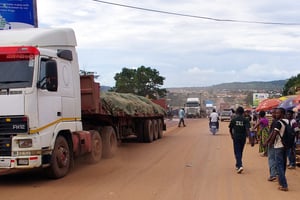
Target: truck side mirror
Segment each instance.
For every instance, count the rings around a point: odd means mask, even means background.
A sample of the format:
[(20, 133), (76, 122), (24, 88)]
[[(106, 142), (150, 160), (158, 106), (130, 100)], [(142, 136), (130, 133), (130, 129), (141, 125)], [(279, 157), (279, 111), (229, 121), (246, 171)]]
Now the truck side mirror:
[(57, 91), (58, 85), (58, 83), (57, 78), (58, 80), (57, 71), (57, 66), (56, 61), (52, 60), (50, 60), (46, 62), (46, 72), (45, 70), (46, 76), (46, 89), (49, 91)]

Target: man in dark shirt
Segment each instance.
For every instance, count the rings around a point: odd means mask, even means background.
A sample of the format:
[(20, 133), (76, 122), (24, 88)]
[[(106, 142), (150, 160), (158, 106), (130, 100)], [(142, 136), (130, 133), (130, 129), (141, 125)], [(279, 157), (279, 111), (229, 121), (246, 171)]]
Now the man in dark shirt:
[(244, 112), (244, 111), (243, 107), (238, 107), (236, 110), (236, 115), (231, 121), (229, 125), (229, 129), (231, 136), (233, 140), (234, 153), (236, 161), (235, 167), (236, 166), (237, 173), (241, 173), (243, 170), (242, 157), (247, 135), (249, 135), (250, 129), (250, 124), (248, 120), (243, 116)]

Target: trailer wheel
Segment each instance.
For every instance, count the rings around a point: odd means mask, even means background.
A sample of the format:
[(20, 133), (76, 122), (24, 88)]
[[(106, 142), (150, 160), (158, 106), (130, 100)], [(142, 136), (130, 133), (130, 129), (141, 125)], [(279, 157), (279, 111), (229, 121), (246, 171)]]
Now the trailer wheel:
[(158, 138), (158, 122), (155, 118), (153, 121), (152, 119), (153, 127), (153, 140), (157, 140)]
[(55, 145), (51, 156), (50, 165), (46, 170), (48, 177), (51, 178), (57, 179), (63, 177), (68, 173), (70, 166), (70, 161), (71, 157), (70, 152), (69, 145), (65, 137), (61, 136), (58, 136), (55, 142)]
[(99, 132), (98, 132), (94, 130), (90, 130), (91, 136), (91, 142), (92, 144), (91, 149), (92, 147), (91, 152), (86, 155), (87, 162), (91, 164), (94, 164), (100, 161), (102, 156), (102, 140), (100, 135)]
[(159, 139), (163, 137), (163, 124), (162, 120), (158, 120), (158, 137)]
[(150, 143), (152, 142), (154, 137), (153, 130), (153, 124), (151, 120), (146, 120), (144, 123), (144, 141)]
[(102, 138), (103, 150), (103, 155), (102, 153), (103, 158), (109, 158), (113, 157), (114, 154), (117, 148), (117, 140), (115, 132), (113, 128), (111, 127), (104, 127), (104, 128), (101, 133)]

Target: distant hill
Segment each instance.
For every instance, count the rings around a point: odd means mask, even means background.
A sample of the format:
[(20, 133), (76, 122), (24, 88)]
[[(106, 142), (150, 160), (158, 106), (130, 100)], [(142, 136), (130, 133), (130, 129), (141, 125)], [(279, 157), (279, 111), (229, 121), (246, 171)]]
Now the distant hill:
[(102, 92), (106, 92), (112, 88), (109, 86), (100, 86), (100, 91)]
[(215, 91), (219, 90), (240, 91), (240, 90), (247, 91), (267, 92), (270, 91), (277, 92), (281, 93), (287, 81), (288, 80), (277, 80), (275, 81), (265, 81), (267, 82), (261, 81), (244, 82), (240, 82), (224, 83), (210, 86), (202, 87), (184, 87), (168, 88), (166, 89), (170, 92), (181, 93), (188, 93), (199, 92), (207, 90), (215, 90)]
[[(265, 81), (267, 82), (261, 81), (243, 82), (239, 82), (225, 83), (204, 87), (185, 87), (179, 88), (181, 87), (171, 88), (166, 88), (170, 91), (174, 91), (183, 89), (186, 90), (208, 89), (223, 90), (229, 90), (233, 91), (240, 90), (266, 90), (266, 91), (270, 90), (277, 91), (281, 91), (284, 87), (285, 83), (286, 85), (287, 80), (278, 80), (274, 81)], [(107, 86), (101, 86), (100, 91), (105, 92), (111, 89), (113, 87)]]
[(261, 81), (245, 82), (239, 82), (225, 83), (211, 86), (211, 88), (215, 89), (219, 89), (238, 90), (282, 90), (287, 81), (288, 80), (278, 80), (276, 81), (271, 81), (265, 82)]

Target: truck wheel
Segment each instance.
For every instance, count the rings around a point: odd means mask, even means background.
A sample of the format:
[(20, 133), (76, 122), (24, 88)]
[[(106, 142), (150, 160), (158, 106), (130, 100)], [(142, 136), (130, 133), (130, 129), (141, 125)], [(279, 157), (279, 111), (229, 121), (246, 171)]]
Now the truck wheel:
[(102, 156), (102, 140), (100, 135), (98, 131), (92, 130), (88, 131), (91, 133), (91, 152), (89, 152), (86, 156), (87, 162), (91, 164), (94, 164), (100, 161)]
[(158, 120), (158, 137), (159, 139), (163, 137), (163, 124), (162, 120)]
[(69, 145), (65, 137), (61, 136), (58, 136), (55, 142), (55, 145), (51, 156), (50, 167), (46, 169), (48, 177), (56, 179), (63, 177), (68, 173), (70, 166), (70, 158), (71, 160)]
[(114, 154), (117, 148), (117, 140), (116, 135), (113, 128), (111, 127), (104, 127), (104, 128), (101, 133), (102, 139), (103, 148), (103, 152), (102, 157), (105, 158), (109, 158), (113, 157)]
[(151, 120), (146, 120), (144, 124), (144, 141), (150, 143), (152, 142), (154, 137), (153, 130), (153, 124)]
[(156, 120), (152, 120), (153, 126), (153, 139), (156, 140), (158, 139), (158, 121)]

